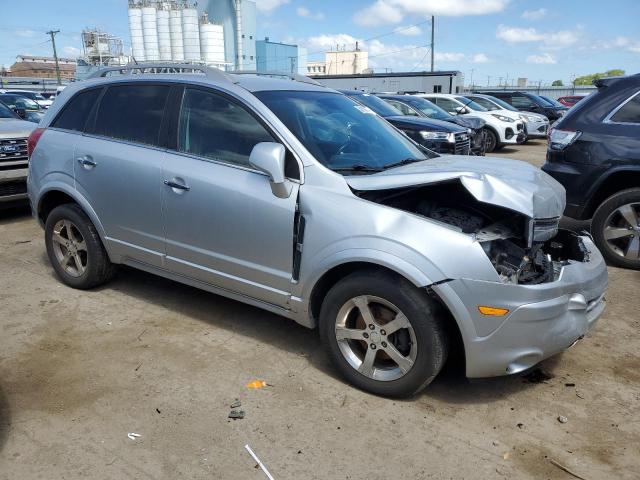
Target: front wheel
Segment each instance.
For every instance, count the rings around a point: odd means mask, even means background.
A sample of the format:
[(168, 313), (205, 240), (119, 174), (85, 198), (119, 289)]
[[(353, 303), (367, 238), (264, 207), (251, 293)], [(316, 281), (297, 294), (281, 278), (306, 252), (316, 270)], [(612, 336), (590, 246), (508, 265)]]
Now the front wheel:
[(449, 343), (444, 321), (444, 315), (439, 305), (424, 292), (404, 279), (390, 274), (378, 272), (357, 272), (341, 280), (329, 291), (322, 305), (320, 319), (320, 334), (334, 366), (349, 382), (362, 389), (378, 395), (398, 397), (406, 397), (417, 393), (432, 381), (442, 368), (447, 357)]
[(592, 220), (591, 230), (596, 244), (609, 264), (625, 268), (640, 269), (640, 188), (633, 188), (616, 193), (605, 200), (596, 211)]
[(493, 152), (498, 147), (499, 141), (498, 143), (498, 138), (495, 132), (489, 129), (485, 129), (486, 135), (486, 143), (485, 152), (488, 153)]

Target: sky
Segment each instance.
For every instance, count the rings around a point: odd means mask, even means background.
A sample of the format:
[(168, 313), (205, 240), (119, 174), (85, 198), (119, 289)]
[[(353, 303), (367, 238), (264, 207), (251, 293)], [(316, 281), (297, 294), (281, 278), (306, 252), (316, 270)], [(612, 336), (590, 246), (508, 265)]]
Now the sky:
[[(357, 41), (370, 53), (369, 65), (379, 71), (417, 71), (429, 69), (430, 15), (435, 15), (435, 69), (463, 71), (467, 83), (479, 85), (509, 83), (520, 77), (544, 84), (560, 78), (566, 85), (576, 76), (620, 68), (629, 73), (640, 73), (640, 0), (539, 0), (535, 1), (513, 0), (256, 0), (258, 11), (257, 38), (269, 37), (273, 41), (298, 44), (307, 48), (310, 60), (322, 60), (323, 51), (336, 45), (352, 49)], [(0, 0), (0, 65), (12, 65), (17, 54), (52, 55), (52, 45), (45, 31), (60, 29), (56, 42), (59, 55), (75, 58), (81, 51), (80, 31), (86, 27), (98, 27), (122, 38), (128, 49), (129, 41), (126, 0)], [(201, 4), (217, 0), (200, 0)]]

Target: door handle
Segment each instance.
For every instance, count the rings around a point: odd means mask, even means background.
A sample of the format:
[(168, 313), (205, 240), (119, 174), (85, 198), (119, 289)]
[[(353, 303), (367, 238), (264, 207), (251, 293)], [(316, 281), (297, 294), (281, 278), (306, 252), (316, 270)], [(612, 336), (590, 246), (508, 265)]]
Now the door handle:
[(77, 157), (77, 158), (78, 163), (85, 167), (95, 167), (97, 164), (92, 158), (89, 154), (84, 156)]
[(164, 180), (164, 184), (174, 189), (182, 190), (185, 191), (189, 191), (190, 187), (187, 185), (176, 182), (172, 180), (171, 181), (167, 180)]

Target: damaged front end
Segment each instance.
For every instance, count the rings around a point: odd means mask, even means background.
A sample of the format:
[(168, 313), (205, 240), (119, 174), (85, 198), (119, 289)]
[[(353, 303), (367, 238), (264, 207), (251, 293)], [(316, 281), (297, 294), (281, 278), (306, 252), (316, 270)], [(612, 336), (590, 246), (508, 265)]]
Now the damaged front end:
[(532, 218), (522, 213), (500, 206), (478, 201), (458, 179), (441, 183), (383, 190), (354, 191), (359, 197), (431, 219), (472, 237), (479, 242), (501, 281), (508, 284), (535, 285), (557, 280), (563, 267), (572, 261), (583, 262), (588, 260), (588, 252), (579, 236), (569, 231), (559, 229), (559, 216), (547, 218)]

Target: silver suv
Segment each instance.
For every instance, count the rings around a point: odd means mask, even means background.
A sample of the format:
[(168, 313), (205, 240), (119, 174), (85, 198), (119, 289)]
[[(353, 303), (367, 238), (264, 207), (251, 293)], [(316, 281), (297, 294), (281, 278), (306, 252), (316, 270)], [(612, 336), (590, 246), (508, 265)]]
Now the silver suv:
[(118, 263), (131, 266), (278, 313), (310, 328), (317, 327), (334, 366), (354, 385), (377, 394), (402, 397), (416, 393), (435, 378), (451, 352), (464, 357), (469, 378), (517, 373), (565, 349), (584, 336), (603, 312), (607, 273), (604, 260), (590, 238), (557, 229), (565, 205), (564, 190), (554, 179), (528, 164), (510, 160), (437, 155), (419, 146), (369, 109), (304, 77), (228, 74), (202, 67), (155, 65), (103, 71), (95, 78), (67, 87), (47, 113), (37, 132), (28, 183), (33, 213), (45, 229), (46, 250), (55, 270), (65, 284), (86, 290), (109, 281)]

